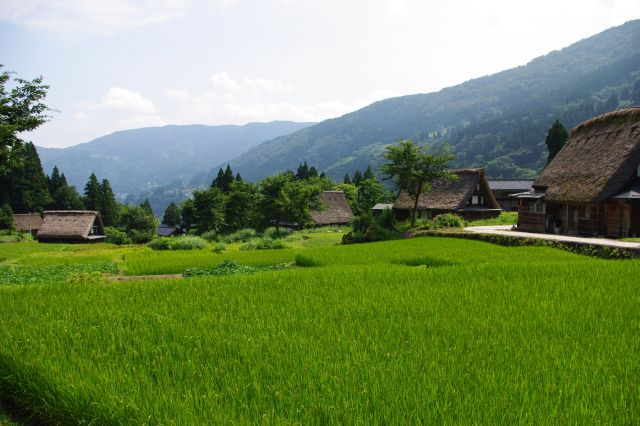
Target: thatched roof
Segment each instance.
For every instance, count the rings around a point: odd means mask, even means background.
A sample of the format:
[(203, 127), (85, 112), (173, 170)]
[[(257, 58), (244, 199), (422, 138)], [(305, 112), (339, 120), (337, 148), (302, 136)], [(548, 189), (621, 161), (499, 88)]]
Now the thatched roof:
[(545, 200), (557, 202), (598, 203), (615, 195), (625, 188), (636, 175), (640, 160), (640, 106), (620, 110), (598, 116), (579, 125), (572, 130), (570, 139), (534, 182), (534, 188), (545, 191)]
[(39, 214), (35, 213), (29, 214), (13, 214), (13, 225), (16, 230), (23, 231), (29, 231), (36, 232), (40, 227), (42, 223), (42, 218)]
[[(452, 170), (452, 172), (458, 176), (458, 179), (449, 181), (441, 180), (437, 180), (432, 183), (431, 190), (420, 195), (418, 205), (418, 210), (445, 210), (454, 211), (465, 209), (470, 198), (476, 190), (476, 186), (479, 184), (487, 199), (487, 203), (490, 204), (491, 208), (500, 209), (489, 186), (483, 169), (479, 168), (477, 169), (464, 169)], [(402, 191), (393, 204), (393, 209), (409, 210), (413, 208), (414, 202), (406, 192)]]
[[(99, 238), (104, 238), (104, 228), (98, 211), (70, 211), (45, 211), (43, 221), (38, 234), (38, 239), (81, 240), (87, 240)], [(89, 236), (91, 229), (95, 223), (98, 227), (98, 234)]]
[(341, 191), (325, 191), (320, 194), (320, 200), (325, 207), (325, 209), (318, 211), (312, 211), (311, 213), (314, 224), (319, 225), (346, 224), (350, 222), (354, 217), (353, 213), (347, 201), (345, 193)]

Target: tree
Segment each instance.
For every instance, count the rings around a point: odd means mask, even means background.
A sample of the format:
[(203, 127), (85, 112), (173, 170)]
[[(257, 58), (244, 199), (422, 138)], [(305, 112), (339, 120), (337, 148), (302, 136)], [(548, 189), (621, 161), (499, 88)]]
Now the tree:
[(101, 195), (100, 210), (104, 226), (115, 226), (118, 220), (119, 211), (115, 196), (108, 180), (105, 178), (100, 186)]
[(343, 183), (346, 184), (350, 184), (352, 183), (349, 175), (348, 172), (346, 172), (343, 179)]
[(48, 182), (48, 188), (51, 195), (53, 195), (56, 191), (62, 187), (67, 186), (67, 182), (65, 176), (59, 172), (58, 166), (54, 166), (51, 176), (47, 178)]
[(151, 241), (156, 235), (158, 222), (156, 218), (139, 206), (128, 206), (124, 205), (120, 207), (119, 218), (119, 224), (118, 228), (127, 233), (134, 243), (139, 244)]
[(309, 168), (309, 171), (308, 178), (318, 178), (319, 176), (317, 169), (313, 166)]
[(209, 231), (219, 232), (225, 221), (225, 204), (226, 200), (222, 191), (218, 187), (212, 188), (205, 191), (193, 191), (194, 223), (196, 230), (199, 234)]
[(235, 177), (235, 181), (240, 182), (244, 181), (243, 180), (239, 172), (238, 172)]
[(0, 188), (0, 202), (9, 202), (14, 212), (21, 213), (26, 213), (36, 211), (41, 211), (53, 202), (48, 187), (48, 181), (41, 164), (39, 156), (35, 147), (32, 143), (28, 142), (19, 146), (14, 153), (18, 166), (14, 165), (11, 169), (11, 173), (2, 180), (2, 184)]
[(85, 207), (82, 199), (74, 186), (65, 185), (60, 187), (56, 191), (53, 195), (53, 208), (61, 210), (81, 210), (85, 209)]
[(151, 205), (148, 198), (146, 198), (144, 202), (140, 204), (140, 207), (148, 214), (155, 217), (152, 206)]
[(258, 205), (259, 212), (262, 218), (264, 225), (269, 226), (273, 225), (278, 230), (282, 221), (286, 218), (287, 212), (287, 202), (284, 191), (285, 186), (296, 178), (292, 172), (284, 172), (264, 178), (259, 185), (259, 189), (260, 197)]
[(173, 202), (171, 202), (165, 211), (163, 216), (162, 223), (171, 226), (177, 226), (181, 224), (182, 219), (180, 210), (177, 205)]
[(20, 78), (15, 78), (15, 86), (9, 91), (6, 86), (10, 82), (12, 72), (2, 71), (3, 65), (0, 64), (0, 175), (9, 173), (12, 167), (19, 166), (19, 159), (15, 154), (23, 142), (17, 135), (35, 129), (47, 121), (49, 117), (47, 114), (50, 110), (42, 101), (46, 96), (49, 86), (42, 84), (43, 80), (41, 76), (31, 81)]
[(336, 185), (336, 190), (344, 192), (348, 203), (354, 213), (357, 214), (358, 210), (358, 190), (354, 184), (348, 183), (345, 183)]
[(325, 172), (323, 170), (318, 177), (322, 180), (328, 179), (328, 178)]
[(311, 210), (320, 210), (322, 206), (319, 198), (322, 188), (318, 181), (316, 175), (316, 180), (296, 181), (292, 181), (286, 182), (282, 190), (284, 211), (284, 217), (297, 224), (301, 228), (307, 227), (312, 224)]
[(372, 170), (370, 164), (363, 175), (363, 180), (371, 179), (375, 179), (375, 176)]
[(222, 185), (224, 184), (224, 172), (222, 168), (220, 168), (217, 174), (217, 177), (213, 179), (211, 186), (209, 187), (217, 187), (221, 189), (222, 189)]
[(376, 204), (384, 200), (386, 193), (385, 187), (374, 178), (370, 178), (368, 179), (364, 179), (357, 188), (357, 207), (358, 205), (357, 213), (360, 214), (371, 212), (372, 207)]
[(310, 177), (309, 173), (309, 169), (308, 165), (306, 161), (305, 161), (299, 165), (295, 176), (297, 180), (305, 180), (309, 178)]
[(100, 211), (101, 209), (101, 204), (102, 192), (96, 175), (92, 173), (89, 178), (84, 188), (84, 194), (83, 201), (86, 209)]
[(568, 138), (568, 133), (564, 126), (560, 122), (559, 120), (555, 120), (555, 121), (549, 130), (545, 141), (548, 151), (547, 165), (551, 162), (556, 155), (564, 145)]
[(223, 185), (221, 189), (223, 193), (228, 194), (230, 190), (230, 186), (233, 181), (235, 180), (234, 177), (232, 170), (229, 164), (228, 163), (225, 171), (224, 174), (224, 180)]
[(241, 229), (246, 227), (255, 222), (256, 211), (258, 199), (258, 195), (257, 188), (251, 183), (240, 181), (236, 181), (231, 184), (231, 190), (228, 196), (225, 211), (225, 215), (227, 223), (231, 228)]
[(442, 152), (432, 153), (426, 147), (415, 144), (412, 139), (398, 141), (397, 145), (389, 145), (385, 147), (384, 158), (388, 161), (382, 167), (383, 173), (393, 180), (397, 187), (408, 194), (414, 202), (412, 213), (412, 225), (415, 225), (416, 215), (419, 198), (422, 193), (430, 191), (432, 182), (437, 179), (453, 180), (457, 176), (448, 170), (448, 164), (455, 158), (451, 155), (445, 147)]
[(194, 228), (195, 224), (195, 208), (193, 199), (187, 199), (182, 203), (181, 208), (181, 228), (188, 232)]
[(355, 171), (352, 182), (354, 185), (359, 186), (363, 179), (363, 177), (362, 173), (358, 170)]
[(9, 204), (0, 205), (0, 229), (11, 230), (13, 227), (13, 212)]

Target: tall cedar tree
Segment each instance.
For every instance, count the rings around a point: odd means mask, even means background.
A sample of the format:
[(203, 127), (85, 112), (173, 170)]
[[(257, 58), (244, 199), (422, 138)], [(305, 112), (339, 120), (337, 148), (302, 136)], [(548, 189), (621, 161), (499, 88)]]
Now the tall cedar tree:
[(224, 183), (222, 188), (221, 189), (223, 193), (227, 194), (229, 193), (231, 189), (230, 185), (235, 179), (234, 180), (234, 175), (231, 168), (229, 164), (228, 163), (224, 173)]
[(59, 210), (84, 210), (85, 208), (83, 201), (81, 197), (74, 186), (64, 185), (56, 190), (56, 191), (53, 195), (53, 208)]
[(352, 183), (349, 175), (348, 172), (346, 172), (343, 179), (343, 183), (346, 184), (350, 184)]
[(104, 179), (100, 187), (101, 193), (101, 208), (100, 210), (104, 226), (114, 226), (117, 224), (119, 217), (119, 209), (113, 192), (109, 182), (107, 179)]
[(556, 120), (548, 131), (545, 141), (548, 151), (547, 165), (549, 164), (565, 144), (568, 138), (568, 133), (564, 126), (560, 122), (559, 120)]
[(102, 192), (96, 175), (92, 173), (89, 178), (89, 179), (84, 188), (84, 194), (83, 201), (86, 209), (91, 210), (100, 211), (102, 208)]
[(382, 167), (382, 172), (391, 178), (399, 189), (406, 192), (413, 199), (412, 220), (411, 224), (415, 226), (416, 215), (419, 198), (422, 193), (430, 191), (432, 182), (437, 179), (452, 180), (458, 177), (448, 170), (448, 164), (455, 158), (446, 149), (439, 153), (430, 153), (426, 147), (415, 144), (412, 139), (399, 141), (396, 145), (388, 145), (385, 150), (384, 157), (387, 161)]
[(355, 171), (352, 182), (354, 185), (359, 186), (363, 179), (363, 177), (362, 173), (358, 170)]
[[(6, 175), (12, 172), (11, 168), (20, 166), (20, 159), (15, 155), (19, 152), (18, 148), (24, 143), (17, 135), (36, 129), (50, 118), (46, 113), (50, 110), (42, 101), (46, 96), (49, 86), (42, 84), (42, 76), (30, 81), (16, 77), (11, 83), (11, 72), (3, 71), (0, 63), (0, 175)], [(13, 85), (13, 89), (7, 89), (6, 85)]]
[(243, 180), (239, 172), (238, 172), (235, 177), (235, 181), (238, 182), (242, 182)]
[(314, 178), (318, 178), (319, 176), (317, 169), (313, 166), (312, 165), (309, 169), (308, 177), (309, 179)]
[(231, 184), (231, 190), (228, 196), (225, 213), (227, 223), (231, 228), (240, 229), (250, 226), (255, 222), (258, 197), (257, 188), (251, 183), (240, 181), (236, 181)]
[(153, 210), (148, 198), (145, 199), (145, 200), (140, 206), (145, 212), (153, 217), (155, 217)]
[(177, 205), (173, 202), (171, 202), (164, 212), (162, 223), (171, 226), (179, 226), (181, 223), (182, 217), (181, 219), (181, 214), (180, 210)]
[(50, 177), (48, 177), (48, 186), (50, 194), (53, 195), (58, 189), (67, 185), (67, 182), (64, 174), (61, 174), (57, 166), (54, 166), (52, 173)]
[(212, 188), (217, 187), (222, 190), (222, 186), (224, 182), (224, 172), (222, 168), (220, 168), (218, 172), (216, 177), (212, 182), (210, 187)]
[(181, 228), (187, 232), (195, 228), (195, 207), (193, 199), (186, 199), (182, 204), (180, 209), (181, 217)]
[(17, 166), (14, 166), (11, 173), (3, 178), (0, 184), (0, 202), (10, 204), (15, 213), (25, 213), (43, 210), (53, 202), (48, 187), (48, 181), (43, 169), (35, 146), (29, 142), (20, 146), (14, 154)]
[(310, 177), (308, 164), (305, 160), (303, 163), (299, 164), (298, 168), (296, 172), (296, 176), (295, 176), (297, 180), (305, 180), (309, 178)]
[(225, 196), (221, 190), (217, 187), (202, 191), (194, 191), (193, 195), (195, 227), (199, 234), (209, 231), (213, 231), (217, 234), (221, 229), (225, 222)]
[(368, 166), (364, 174), (363, 175), (363, 180), (371, 179), (375, 179), (375, 176), (371, 168), (371, 166)]
[(384, 200), (386, 196), (386, 191), (383, 185), (378, 182), (375, 178), (371, 178), (367, 179), (364, 179), (357, 188), (357, 214), (364, 214), (369, 213), (374, 205)]

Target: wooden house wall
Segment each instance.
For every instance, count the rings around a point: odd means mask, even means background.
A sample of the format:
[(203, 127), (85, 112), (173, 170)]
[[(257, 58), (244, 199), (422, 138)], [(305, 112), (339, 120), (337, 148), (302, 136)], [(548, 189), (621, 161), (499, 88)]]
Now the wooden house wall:
[(533, 210), (534, 201), (524, 199), (519, 200), (518, 217), (518, 229), (531, 232), (546, 232), (546, 218), (545, 213), (538, 213)]

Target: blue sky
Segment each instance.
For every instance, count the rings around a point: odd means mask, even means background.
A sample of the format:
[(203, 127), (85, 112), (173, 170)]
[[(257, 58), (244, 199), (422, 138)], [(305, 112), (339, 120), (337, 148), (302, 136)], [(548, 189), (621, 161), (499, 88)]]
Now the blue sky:
[(438, 2), (423, 0), (133, 0), (94, 1), (90, 0), (1, 0), (0, 7), (0, 63), (24, 79), (42, 75), (51, 87), (46, 103), (57, 110), (48, 123), (25, 137), (42, 146), (70, 146), (117, 130), (171, 124), (241, 124), (249, 122), (278, 120), (317, 121), (345, 114), (380, 99), (406, 94), (426, 93), (528, 62), (534, 58), (640, 16), (640, 0), (526, 1), (488, 0), (480, 2), (453, 0)]

